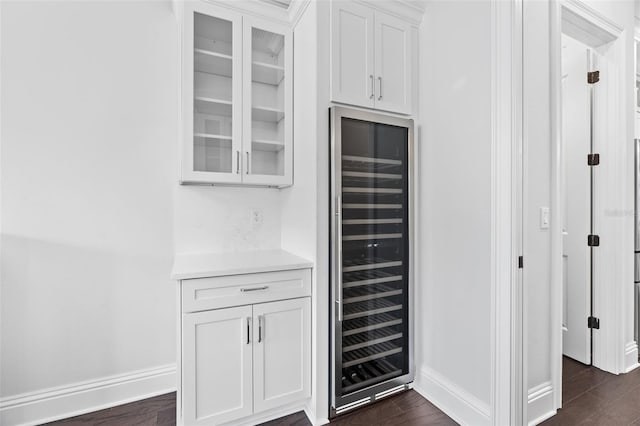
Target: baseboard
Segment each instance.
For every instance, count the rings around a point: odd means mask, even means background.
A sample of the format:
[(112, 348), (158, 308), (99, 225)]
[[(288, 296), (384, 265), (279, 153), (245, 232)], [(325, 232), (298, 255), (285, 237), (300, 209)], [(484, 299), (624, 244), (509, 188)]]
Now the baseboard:
[(625, 350), (625, 373), (628, 373), (636, 368), (640, 367), (640, 365), (638, 362), (638, 344), (634, 341), (627, 343)]
[(459, 424), (479, 426), (490, 425), (491, 421), (490, 416), (490, 409), (489, 405), (484, 403), (440, 374), (428, 368), (422, 368), (419, 373), (414, 385), (414, 389)]
[(546, 420), (556, 414), (556, 410), (554, 406), (554, 394), (553, 387), (551, 382), (545, 382), (528, 390), (528, 398), (527, 415), (529, 420), (528, 423), (529, 426), (534, 426)]
[(310, 406), (305, 406), (304, 411), (306, 416), (313, 426), (320, 426), (325, 425), (330, 423), (329, 419), (324, 419), (317, 418), (315, 414), (313, 413), (309, 407)]
[(76, 383), (69, 385), (16, 395), (0, 399), (0, 424), (5, 426), (26, 425), (34, 425), (75, 416), (171, 392), (176, 391), (176, 364), (169, 364), (164, 366), (141, 370), (121, 375), (106, 377), (101, 379)]

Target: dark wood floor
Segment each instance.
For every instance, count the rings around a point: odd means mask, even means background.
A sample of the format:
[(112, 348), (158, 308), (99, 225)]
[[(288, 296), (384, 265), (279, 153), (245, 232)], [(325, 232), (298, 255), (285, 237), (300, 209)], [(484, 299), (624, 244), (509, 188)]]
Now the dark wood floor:
[(627, 374), (616, 376), (593, 367), (586, 366), (565, 356), (563, 363), (563, 408), (559, 410), (557, 415), (541, 424), (547, 426), (590, 425), (607, 426), (640, 425), (640, 368)]
[[(442, 426), (457, 425), (454, 421), (415, 391), (411, 390), (381, 400), (368, 406), (362, 407), (351, 413), (345, 414), (331, 421), (331, 425), (348, 426), (381, 426), (404, 425), (409, 426), (438, 425)], [(297, 413), (292, 415), (263, 424), (262, 426), (312, 426), (303, 413)]]
[[(631, 425), (640, 426), (640, 368), (626, 375), (615, 376), (566, 358), (563, 362), (563, 407), (556, 415), (542, 424), (546, 426), (557, 426), (589, 425), (606, 426)], [(443, 425), (457, 425), (454, 421), (415, 391), (410, 391), (395, 395), (337, 418), (330, 424), (344, 426)], [(51, 423), (51, 425), (72, 426), (102, 425), (115, 426), (164, 426), (175, 425), (175, 392), (156, 397)], [(301, 412), (263, 424), (263, 426), (310, 426), (305, 414)]]
[[(343, 415), (331, 422), (332, 425), (349, 426), (416, 425), (458, 425), (433, 405), (414, 391), (410, 391), (392, 396), (348, 414)], [(48, 425), (71, 426), (103, 425), (114, 426), (167, 426), (176, 424), (176, 409), (175, 392), (156, 397), (51, 423)], [(303, 411), (286, 417), (262, 424), (262, 426), (311, 426)]]

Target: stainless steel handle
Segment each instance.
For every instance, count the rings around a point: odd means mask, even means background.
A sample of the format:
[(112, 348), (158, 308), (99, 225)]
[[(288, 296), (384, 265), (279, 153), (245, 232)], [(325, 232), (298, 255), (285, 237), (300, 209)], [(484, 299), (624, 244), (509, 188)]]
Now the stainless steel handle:
[(263, 287), (245, 288), (241, 288), (240, 291), (243, 292), (249, 292), (254, 291), (265, 290), (269, 288), (268, 286), (261, 286)]
[(262, 342), (262, 322), (263, 316), (258, 316), (259, 334), (258, 339), (258, 343)]
[(336, 307), (338, 311), (338, 320), (339, 322), (343, 321), (343, 300), (342, 289), (343, 285), (342, 280), (343, 257), (342, 248), (342, 210), (341, 197), (337, 195), (335, 200), (336, 206), (335, 216), (336, 226), (336, 240), (338, 245), (337, 250), (336, 269), (337, 273), (336, 280), (336, 290), (337, 294)]
[(246, 153), (246, 161), (247, 165), (246, 170), (246, 174), (250, 174), (250, 154), (248, 150)]
[(379, 89), (378, 93), (379, 95), (377, 99), (380, 100), (382, 99), (382, 78), (380, 77), (376, 78), (378, 79), (379, 85)]
[(236, 173), (239, 174), (240, 172), (240, 151), (236, 151)]
[(247, 317), (246, 320), (246, 329), (247, 333), (246, 338), (246, 344), (250, 344), (250, 325), (251, 317)]
[(368, 77), (370, 77), (371, 89), (370, 99), (373, 99), (375, 95), (374, 81), (374, 77), (372, 74)]

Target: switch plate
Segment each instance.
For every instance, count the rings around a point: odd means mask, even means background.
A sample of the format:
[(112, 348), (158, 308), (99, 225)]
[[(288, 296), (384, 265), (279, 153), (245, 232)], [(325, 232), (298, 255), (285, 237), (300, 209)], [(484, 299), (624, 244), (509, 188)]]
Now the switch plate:
[(540, 228), (543, 229), (549, 229), (550, 225), (550, 212), (549, 207), (540, 207)]

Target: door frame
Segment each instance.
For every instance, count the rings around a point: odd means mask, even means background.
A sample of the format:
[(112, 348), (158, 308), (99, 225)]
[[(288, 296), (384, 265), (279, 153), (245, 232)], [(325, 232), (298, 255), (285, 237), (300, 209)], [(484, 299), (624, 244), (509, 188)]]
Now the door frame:
[[(625, 49), (624, 29), (580, 0), (553, 0), (551, 6), (551, 150), (552, 154), (551, 199), (551, 320), (554, 325), (551, 336), (551, 374), (555, 408), (562, 407), (562, 315), (563, 305), (562, 282), (562, 231), (561, 220), (564, 208), (561, 195), (562, 158), (561, 143), (562, 118), (561, 89), (561, 34), (565, 32), (591, 47), (608, 44), (609, 48), (603, 56), (609, 60), (608, 72), (601, 75), (600, 88), (601, 105), (606, 105), (607, 114), (596, 114), (592, 119), (597, 130), (594, 148), (601, 156), (603, 164), (596, 169), (597, 176), (592, 189), (595, 196), (592, 200), (593, 226), (603, 241), (593, 255), (592, 282), (593, 315), (601, 319), (601, 328), (592, 337), (592, 364), (601, 369), (617, 374), (625, 372), (625, 318), (628, 313), (624, 300), (627, 274), (631, 280), (632, 256), (624, 256), (627, 246), (624, 234), (632, 223), (627, 210), (618, 206), (627, 206), (627, 188), (619, 183), (625, 181), (628, 165), (625, 158), (631, 159), (632, 144), (626, 144), (626, 133), (625, 96), (619, 96), (620, 83), (624, 80)], [(610, 142), (604, 144), (598, 141), (604, 139)], [(637, 346), (634, 352), (637, 358)]]
[(518, 264), (518, 257), (523, 255), (523, 190), (524, 186), (523, 163), (523, 49), (523, 0), (491, 0), (491, 230), (490, 246), (491, 250), (491, 390), (490, 424), (495, 425), (523, 425), (526, 418), (526, 367), (524, 345), (526, 334), (523, 319), (525, 310), (523, 285), (523, 270)]

